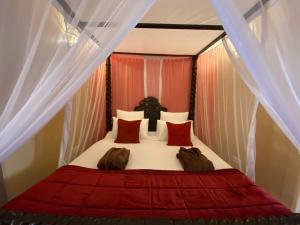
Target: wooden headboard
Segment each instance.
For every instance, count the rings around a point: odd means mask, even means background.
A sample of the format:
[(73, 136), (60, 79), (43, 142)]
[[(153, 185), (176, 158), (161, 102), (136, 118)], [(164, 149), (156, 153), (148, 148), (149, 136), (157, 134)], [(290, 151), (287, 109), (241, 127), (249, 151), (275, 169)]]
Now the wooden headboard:
[(167, 111), (167, 108), (162, 106), (161, 105), (156, 97), (148, 97), (143, 99), (138, 103), (140, 104), (133, 109), (136, 111), (144, 111), (144, 114), (145, 118), (149, 118), (149, 125), (148, 130), (151, 131), (156, 131), (156, 128), (157, 120), (161, 119), (160, 118), (160, 111)]

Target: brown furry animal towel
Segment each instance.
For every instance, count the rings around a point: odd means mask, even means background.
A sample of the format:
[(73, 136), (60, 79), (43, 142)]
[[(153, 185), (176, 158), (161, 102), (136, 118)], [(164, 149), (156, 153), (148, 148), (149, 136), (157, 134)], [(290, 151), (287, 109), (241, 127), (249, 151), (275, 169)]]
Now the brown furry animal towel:
[(181, 164), (185, 171), (200, 172), (204, 172), (214, 170), (214, 166), (213, 163), (204, 156), (198, 148), (193, 147), (188, 149), (181, 147), (179, 151), (176, 156), (179, 160)]
[(112, 147), (112, 148), (108, 150), (105, 154), (99, 161), (97, 165), (98, 168), (102, 170), (124, 170), (127, 164), (130, 152), (131, 151), (125, 148), (118, 148)]

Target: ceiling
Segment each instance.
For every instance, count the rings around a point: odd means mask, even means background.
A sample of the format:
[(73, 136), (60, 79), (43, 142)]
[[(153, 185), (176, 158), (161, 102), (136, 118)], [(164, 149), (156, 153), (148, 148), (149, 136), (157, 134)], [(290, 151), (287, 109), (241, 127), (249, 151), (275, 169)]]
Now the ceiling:
[(165, 23), (186, 24), (205, 24), (220, 25), (221, 23), (216, 15), (214, 10), (209, 0), (157, 0), (150, 10), (145, 14), (143, 18), (140, 22), (147, 23)]
[[(161, 54), (184, 55), (194, 55), (204, 48), (216, 38), (223, 33), (223, 30), (204, 30), (162, 29), (134, 28), (115, 50), (115, 52), (141, 53), (148, 54)], [(179, 24), (215, 25), (222, 25), (211, 4), (211, 0), (156, 0), (151, 9), (147, 12), (139, 23)], [(247, 10), (257, 2), (257, 0), (238, 0), (243, 11)], [(65, 0), (71, 8), (76, 6), (79, 2), (79, 0)], [(80, 17), (80, 21), (86, 21), (90, 12), (87, 9)], [(97, 0), (89, 0), (90, 8), (91, 8), (95, 5)], [(88, 28), (91, 33), (97, 33), (97, 28), (93, 27), (94, 28)], [(112, 1), (119, 1), (117, 0), (109, 0)]]
[(129, 34), (114, 51), (121, 52), (141, 53), (158, 54), (195, 55), (202, 49), (223, 32), (221, 31), (214, 31), (192, 30), (179, 30), (157, 29), (133, 29)]
[[(224, 31), (216, 30), (199, 30), (153, 29), (133, 29), (129, 34), (117, 48), (115, 51), (120, 52), (145, 53), (154, 54), (159, 54), (194, 55), (196, 54)], [(209, 0), (157, 0), (150, 10), (145, 15), (139, 23), (154, 23), (177, 24), (200, 24), (219, 25), (221, 24), (212, 7)]]

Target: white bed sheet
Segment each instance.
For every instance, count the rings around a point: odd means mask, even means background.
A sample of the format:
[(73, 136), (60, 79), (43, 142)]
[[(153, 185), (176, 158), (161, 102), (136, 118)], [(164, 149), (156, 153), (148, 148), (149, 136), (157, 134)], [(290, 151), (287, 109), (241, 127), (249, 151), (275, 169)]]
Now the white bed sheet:
[[(128, 163), (125, 169), (143, 169), (166, 170), (183, 170), (183, 169), (179, 161), (176, 157), (180, 147), (178, 146), (167, 146), (166, 141), (146, 140), (141, 140), (139, 144), (122, 144), (114, 143), (114, 139), (112, 137), (112, 133), (109, 131), (104, 139), (94, 144), (69, 164), (90, 168), (97, 168), (97, 164), (99, 160), (105, 153), (108, 150), (112, 147), (124, 147), (130, 150), (130, 154)], [(196, 137), (192, 141), (194, 146), (199, 148), (206, 157), (213, 162), (215, 169), (221, 169), (230, 168), (232, 167), (223, 160)]]

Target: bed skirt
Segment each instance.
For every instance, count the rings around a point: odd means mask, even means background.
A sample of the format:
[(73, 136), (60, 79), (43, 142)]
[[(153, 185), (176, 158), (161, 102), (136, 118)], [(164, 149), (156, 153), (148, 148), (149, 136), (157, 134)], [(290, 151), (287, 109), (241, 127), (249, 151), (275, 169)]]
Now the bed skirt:
[(59, 216), (39, 214), (22, 213), (20, 212), (5, 211), (1, 210), (0, 213), (0, 224), (11, 225), (22, 225), (26, 224), (35, 225), (99, 225), (300, 225), (300, 214), (294, 214), (287, 216), (281, 216), (277, 217), (273, 216), (269, 217), (250, 218), (244, 219), (220, 219), (222, 220), (214, 219), (169, 219), (164, 218), (146, 219), (139, 219), (117, 218), (105, 218), (89, 217), (67, 216)]

